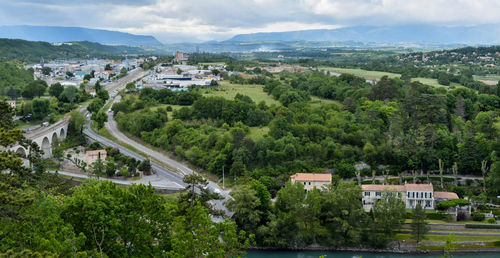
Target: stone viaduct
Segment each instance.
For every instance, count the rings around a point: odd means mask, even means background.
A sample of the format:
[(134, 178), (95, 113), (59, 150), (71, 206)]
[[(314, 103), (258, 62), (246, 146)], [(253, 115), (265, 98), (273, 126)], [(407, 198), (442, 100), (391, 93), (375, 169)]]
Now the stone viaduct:
[[(52, 143), (57, 139), (61, 140), (61, 141), (65, 139), (67, 134), (69, 119), (65, 119), (52, 125), (45, 127), (41, 127), (34, 130), (23, 135), (28, 139), (30, 139), (37, 144), (44, 152), (43, 158), (47, 158), (52, 156)], [(20, 145), (16, 145), (8, 149), (19, 153), (23, 157), (27, 157), (29, 150)]]

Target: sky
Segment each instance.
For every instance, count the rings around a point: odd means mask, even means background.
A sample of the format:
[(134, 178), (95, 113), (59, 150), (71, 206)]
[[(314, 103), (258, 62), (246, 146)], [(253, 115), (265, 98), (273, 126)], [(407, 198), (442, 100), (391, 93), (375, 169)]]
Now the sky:
[(237, 34), (245, 33), (337, 28), (341, 27), (361, 25), (373, 25), (382, 26), (416, 24), (434, 24), (446, 26), (470, 26), (486, 24), (500, 24), (500, 0), (109, 0), (0, 0), (0, 25), (30, 25), (71, 26), (114, 30), (144, 35), (152, 35), (164, 43), (197, 42), (228, 39)]

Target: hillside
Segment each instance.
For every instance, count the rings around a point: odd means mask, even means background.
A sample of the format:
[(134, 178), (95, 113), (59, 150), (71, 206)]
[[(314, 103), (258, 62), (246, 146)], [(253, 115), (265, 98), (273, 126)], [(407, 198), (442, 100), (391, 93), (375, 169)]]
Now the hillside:
[(19, 25), (17, 26), (0, 26), (0, 38), (21, 39), (33, 41), (43, 41), (51, 43), (81, 41), (86, 41), (109, 45), (147, 46), (159, 46), (163, 45), (153, 36), (137, 35), (115, 31), (92, 29), (77, 27), (40, 26), (33, 26)]
[(60, 58), (105, 57), (114, 57), (123, 55), (126, 51), (130, 54), (144, 54), (152, 52), (139, 47), (117, 46), (108, 46), (90, 42), (73, 42), (59, 45), (55, 45), (45, 42), (37, 42), (15, 39), (0, 39), (0, 61), (17, 60), (24, 62), (38, 62), (42, 56), (45, 60)]
[(389, 26), (385, 27), (365, 26), (348, 27), (335, 29), (305, 30), (298, 31), (276, 32), (257, 33), (237, 35), (227, 41), (247, 41), (270, 40), (290, 41), (295, 40), (320, 41), (360, 41), (384, 43), (417, 42), (465, 43), (468, 44), (491, 44), (500, 43), (500, 27), (497, 25), (488, 25), (469, 27), (462, 26), (452, 27), (448, 27), (429, 25), (420, 25), (416, 26), (410, 25), (402, 26)]

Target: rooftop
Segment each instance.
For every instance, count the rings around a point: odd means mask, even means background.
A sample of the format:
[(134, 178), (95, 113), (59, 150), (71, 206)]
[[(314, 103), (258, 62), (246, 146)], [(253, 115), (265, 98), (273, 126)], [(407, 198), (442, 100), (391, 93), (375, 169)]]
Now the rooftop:
[(371, 184), (373, 185), (362, 185), (362, 190), (367, 191), (382, 191), (384, 190), (401, 192), (405, 191), (405, 187), (401, 185), (377, 185)]
[(88, 151), (87, 150), (86, 155), (90, 156), (88, 155), (100, 154), (98, 153), (102, 154), (106, 154), (107, 153), (105, 149), (100, 149), (102, 150), (96, 150)]
[(433, 187), (432, 184), (405, 184), (406, 190), (409, 191), (433, 191)]
[(331, 182), (332, 180), (331, 174), (315, 173), (297, 173), (291, 176), (292, 180), (299, 181), (314, 181)]
[(434, 198), (437, 199), (459, 199), (458, 195), (456, 193), (452, 192), (434, 192)]

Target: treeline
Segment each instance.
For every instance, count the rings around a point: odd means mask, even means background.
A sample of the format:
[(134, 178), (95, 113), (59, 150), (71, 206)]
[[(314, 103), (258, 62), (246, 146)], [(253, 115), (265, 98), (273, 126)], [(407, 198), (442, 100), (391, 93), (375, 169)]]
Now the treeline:
[[(116, 114), (120, 124), (150, 144), (170, 151), (211, 173), (221, 176), (223, 167), (227, 175), (260, 180), (274, 194), (295, 172), (323, 172), (327, 169), (344, 178), (355, 177), (355, 165), (363, 161), (379, 174), (384, 170), (393, 175), (406, 171), (435, 171), (439, 169), (438, 160), (442, 159), (446, 173), (450, 173), (452, 165), (456, 162), (459, 174), (482, 174), (482, 160), (488, 165), (495, 163), (500, 149), (498, 127), (500, 96), (489, 94), (479, 94), (473, 90), (465, 88), (451, 89), (430, 87), (417, 82), (410, 83), (399, 79), (382, 78), (374, 87), (353, 75), (331, 76), (318, 71), (303, 73), (282, 73), (279, 80), (263, 77), (266, 81), (263, 89), (284, 105), (267, 106), (262, 103), (255, 104), (240, 95), (232, 101), (214, 97), (201, 97), (188, 106), (173, 112), (174, 121), (161, 120), (142, 133), (132, 125), (142, 117), (151, 117), (155, 112), (124, 110), (122, 115)], [(140, 98), (142, 93), (137, 97), (125, 98), (123, 106), (132, 107), (155, 105), (155, 101)], [(332, 100), (330, 104), (311, 105), (308, 101), (310, 95)], [(269, 130), (259, 138), (253, 132), (260, 130), (255, 124)], [(258, 123), (252, 121), (252, 117), (266, 118)], [(362, 170), (362, 175), (371, 175), (371, 169)]]
[(292, 184), (288, 181), (283, 188), (278, 191), (276, 201), (272, 203), (271, 196), (264, 185), (254, 180), (235, 189), (231, 194), (235, 199), (228, 201), (228, 207), (235, 212), (233, 217), (239, 228), (248, 233), (254, 234), (257, 245), (261, 246), (294, 249), (317, 245), (333, 248), (360, 247), (369, 248), (384, 248), (390, 241), (394, 240), (395, 230), (399, 229), (404, 221), (406, 214), (405, 205), (395, 193), (388, 193), (384, 192), (380, 200), (376, 202), (369, 213), (364, 211), (361, 200), (362, 194), (361, 187), (354, 183), (337, 180), (321, 191), (317, 189), (306, 191), (301, 183)]
[[(212, 222), (211, 217), (219, 212), (211, 209), (208, 201), (219, 197), (205, 190), (207, 183), (203, 178), (193, 175), (183, 178), (188, 188), (175, 199), (169, 199), (157, 194), (152, 186), (134, 185), (124, 188), (109, 181), (90, 180), (73, 188), (68, 180), (46, 172), (43, 166), (42, 152), (36, 144), (24, 138), (20, 130), (14, 129), (13, 110), (4, 102), (0, 102), (0, 134), (2, 135), (1, 148), (6, 149), (18, 143), (30, 148), (30, 154), (27, 158), (34, 169), (23, 166), (23, 162), (17, 153), (4, 150), (0, 154), (0, 195), (3, 199), (0, 203), (0, 256), (11, 257), (90, 257), (157, 257), (161, 256), (174, 257), (231, 257), (241, 255), (243, 250), (251, 243), (253, 237), (247, 238), (245, 232), (238, 231), (234, 222)], [(71, 119), (68, 134), (73, 135), (82, 128), (85, 120), (81, 117), (77, 119)], [(194, 193), (195, 188), (202, 189), (199, 195)]]

